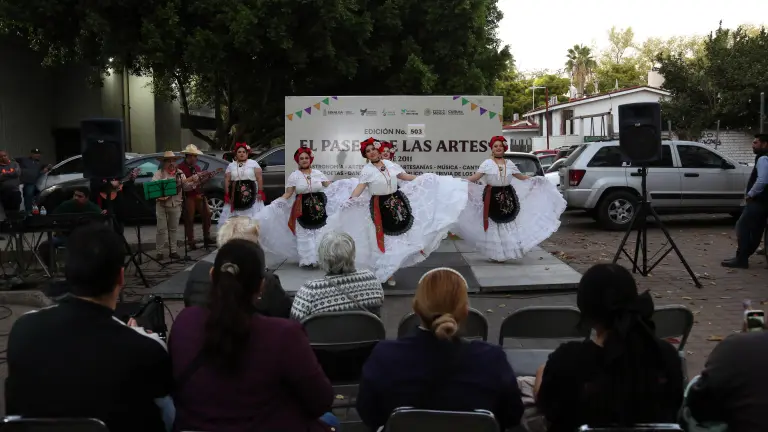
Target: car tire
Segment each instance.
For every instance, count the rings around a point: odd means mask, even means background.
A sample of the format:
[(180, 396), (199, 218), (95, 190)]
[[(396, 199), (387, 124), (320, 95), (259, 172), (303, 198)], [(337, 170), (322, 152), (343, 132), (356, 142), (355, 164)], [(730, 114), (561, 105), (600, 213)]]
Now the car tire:
[(607, 194), (600, 202), (598, 207), (597, 218), (600, 225), (605, 229), (613, 231), (617, 231), (626, 230), (634, 214), (638, 208), (638, 197), (631, 192), (623, 190), (618, 190)]
[(217, 224), (224, 206), (224, 198), (223, 194), (218, 193), (214, 193), (207, 196), (207, 201), (211, 214), (211, 224)]

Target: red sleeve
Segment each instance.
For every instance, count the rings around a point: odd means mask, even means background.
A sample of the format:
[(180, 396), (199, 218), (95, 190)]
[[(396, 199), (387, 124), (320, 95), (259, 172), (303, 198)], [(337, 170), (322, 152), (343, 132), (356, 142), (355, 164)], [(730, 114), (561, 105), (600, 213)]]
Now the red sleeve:
[(312, 349), (308, 338), (301, 324), (297, 322), (290, 321), (283, 335), (284, 346), (282, 362), (283, 366), (283, 375), (300, 401), (306, 413), (309, 418), (317, 418), (330, 411), (334, 400), (334, 391), (329, 380), (320, 365)]

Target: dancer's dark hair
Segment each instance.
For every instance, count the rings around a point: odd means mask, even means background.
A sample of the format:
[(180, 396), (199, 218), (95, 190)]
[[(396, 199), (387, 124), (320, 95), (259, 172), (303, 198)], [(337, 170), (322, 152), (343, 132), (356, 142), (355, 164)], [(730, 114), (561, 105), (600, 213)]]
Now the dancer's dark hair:
[(253, 304), (255, 296), (259, 294), (265, 274), (264, 254), (256, 243), (248, 240), (236, 239), (228, 242), (219, 249), (214, 263), (209, 303), (209, 316), (205, 325), (205, 336), (203, 348), (206, 359), (223, 371), (233, 371), (239, 368), (250, 337), (250, 320), (255, 311)]
[(666, 369), (663, 357), (662, 344), (668, 343), (655, 337), (655, 327), (652, 321), (654, 306), (653, 301), (648, 291), (638, 295), (636, 283), (630, 272), (617, 264), (599, 264), (590, 268), (582, 277), (578, 287), (577, 300), (583, 323), (607, 331), (603, 346), (603, 362), (600, 375), (584, 388), (582, 396), (592, 418), (610, 419), (622, 426), (651, 422), (664, 416), (665, 409), (661, 404), (668, 399), (663, 397)]

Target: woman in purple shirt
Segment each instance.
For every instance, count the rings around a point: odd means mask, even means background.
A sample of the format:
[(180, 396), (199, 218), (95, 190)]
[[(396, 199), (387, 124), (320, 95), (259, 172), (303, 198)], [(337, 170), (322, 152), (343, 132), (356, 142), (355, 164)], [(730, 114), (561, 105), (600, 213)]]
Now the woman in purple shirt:
[(329, 427), (318, 419), (331, 409), (335, 392), (317, 361), (304, 330), (298, 322), (259, 315), (253, 309), (253, 299), (260, 296), (265, 273), (264, 259), (255, 243), (245, 240), (232, 240), (219, 249), (212, 272), (212, 287), (208, 308), (194, 306), (184, 309), (176, 319), (169, 343), (175, 383), (173, 398), (177, 410), (175, 429), (213, 432), (270, 431), (327, 431)]

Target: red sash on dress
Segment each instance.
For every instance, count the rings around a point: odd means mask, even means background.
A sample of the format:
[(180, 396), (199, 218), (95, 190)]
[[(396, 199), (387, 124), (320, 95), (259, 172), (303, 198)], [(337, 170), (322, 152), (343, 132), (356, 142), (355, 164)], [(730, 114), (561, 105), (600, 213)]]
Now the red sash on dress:
[(303, 198), (302, 194), (297, 194), (293, 205), (292, 206), (288, 223), (288, 227), (295, 236), (296, 234), (296, 224), (297, 218), (302, 217)]
[(379, 196), (377, 195), (372, 196), (373, 202), (373, 220), (375, 227), (377, 243), (378, 247), (381, 252), (385, 252), (384, 233), (382, 222), (382, 218), (379, 203)]

